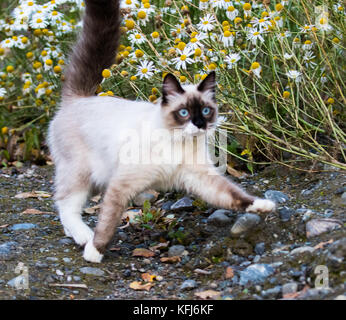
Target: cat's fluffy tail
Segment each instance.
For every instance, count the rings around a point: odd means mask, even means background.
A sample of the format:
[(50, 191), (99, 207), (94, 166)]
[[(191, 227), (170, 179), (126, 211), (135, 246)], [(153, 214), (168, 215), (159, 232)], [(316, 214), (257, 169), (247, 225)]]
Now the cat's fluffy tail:
[(119, 0), (85, 0), (86, 8), (83, 20), (83, 29), (70, 57), (69, 64), (65, 73), (65, 79), (62, 94), (63, 97), (80, 96), (90, 96), (94, 95), (98, 85), (102, 79), (102, 73), (103, 69), (108, 68), (114, 61), (119, 43), (120, 32), (119, 29), (120, 25)]

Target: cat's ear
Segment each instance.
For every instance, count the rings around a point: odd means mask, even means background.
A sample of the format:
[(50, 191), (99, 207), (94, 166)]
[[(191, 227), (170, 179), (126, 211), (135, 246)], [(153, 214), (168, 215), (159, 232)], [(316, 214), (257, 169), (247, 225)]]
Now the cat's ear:
[(182, 94), (185, 92), (183, 88), (181, 86), (179, 82), (176, 78), (175, 76), (170, 73), (168, 73), (165, 77), (163, 81), (162, 96), (162, 100), (163, 104), (166, 104), (168, 101), (168, 96), (173, 96), (177, 94)]
[(201, 92), (206, 92), (208, 91), (212, 93), (212, 96), (215, 101), (216, 78), (216, 74), (213, 70), (212, 72), (210, 72), (206, 78), (198, 85), (197, 90)]

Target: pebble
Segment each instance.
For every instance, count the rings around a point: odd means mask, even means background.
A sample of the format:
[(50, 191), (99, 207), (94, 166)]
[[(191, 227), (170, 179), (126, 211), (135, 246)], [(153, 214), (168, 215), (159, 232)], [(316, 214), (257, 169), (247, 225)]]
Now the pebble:
[(16, 253), (15, 249), (16, 249), (17, 242), (11, 241), (10, 242), (6, 242), (0, 245), (0, 260), (9, 260), (13, 259)]
[(237, 220), (234, 224), (231, 230), (231, 235), (239, 235), (245, 233), (250, 230), (257, 226), (260, 223), (261, 219), (259, 215), (250, 213), (246, 213), (237, 219)]
[(59, 259), (55, 257), (47, 257), (46, 260), (54, 262), (57, 262)]
[(273, 190), (267, 190), (264, 194), (265, 198), (273, 201), (277, 203), (284, 203), (289, 200), (289, 197), (285, 194), (279, 191)]
[(174, 245), (170, 247), (168, 251), (168, 255), (169, 257), (178, 256), (182, 256), (185, 250), (185, 247), (182, 245)]
[(282, 287), (278, 285), (273, 288), (272, 288), (265, 290), (262, 291), (261, 294), (264, 298), (269, 298), (273, 299), (278, 297), (278, 296), (281, 292), (282, 291)]
[(63, 238), (59, 240), (58, 243), (62, 245), (69, 245), (74, 243), (74, 241), (70, 238)]
[(297, 292), (298, 288), (298, 284), (295, 282), (291, 282), (289, 283), (285, 283), (282, 287), (282, 294), (283, 296), (287, 294), (291, 294)]
[(20, 275), (16, 277), (7, 282), (7, 286), (8, 285), (11, 287), (18, 289), (25, 289), (25, 285), (27, 285), (27, 283), (28, 279), (24, 275)]
[(188, 280), (184, 281), (180, 287), (180, 290), (184, 291), (187, 290), (191, 290), (197, 287), (197, 284), (195, 280)]
[(12, 231), (23, 230), (27, 230), (32, 229), (37, 227), (37, 225), (30, 223), (21, 223), (19, 224), (15, 224), (10, 227), (10, 228)]
[(102, 276), (104, 275), (104, 271), (98, 268), (88, 267), (83, 267), (79, 269), (81, 273), (89, 275)]
[(64, 257), (63, 260), (65, 263), (70, 263), (71, 261), (71, 259), (66, 257)]
[(161, 209), (166, 211), (170, 210), (172, 205), (174, 202), (172, 201), (168, 201), (164, 203), (163, 203), (161, 207)]
[(341, 200), (342, 204), (346, 205), (346, 192), (343, 192), (342, 196), (341, 194)]
[(61, 270), (57, 269), (56, 272), (57, 275), (59, 276), (63, 276), (64, 274)]
[(173, 204), (172, 205), (170, 209), (174, 211), (186, 210), (190, 210), (194, 208), (193, 204), (193, 200), (188, 197), (184, 197), (177, 201)]
[(133, 201), (135, 205), (139, 207), (143, 206), (143, 205), (145, 201), (149, 201), (150, 203), (154, 203), (157, 198), (157, 195), (153, 193), (147, 192), (143, 192), (136, 196)]
[(219, 209), (221, 210), (217, 210), (212, 214), (208, 217), (207, 222), (209, 224), (217, 226), (225, 226), (229, 225), (232, 221), (233, 220), (226, 215), (228, 213), (231, 211)]
[(294, 210), (288, 207), (284, 206), (284, 207), (278, 209), (279, 216), (281, 220), (281, 221), (285, 222), (289, 221), (294, 212)]
[(265, 251), (265, 243), (263, 242), (259, 243), (258, 242), (255, 246), (254, 250), (257, 255), (263, 255), (263, 254)]
[(255, 283), (256, 284), (264, 282), (266, 278), (273, 274), (274, 274), (274, 268), (267, 264), (253, 264), (248, 267), (244, 270), (240, 272), (240, 279), (239, 284), (241, 285), (245, 285), (249, 282)]
[(315, 219), (308, 221), (306, 224), (306, 234), (307, 238), (309, 238), (314, 237), (326, 232), (332, 231), (332, 230), (341, 228), (342, 224), (342, 222), (338, 220), (334, 219)]

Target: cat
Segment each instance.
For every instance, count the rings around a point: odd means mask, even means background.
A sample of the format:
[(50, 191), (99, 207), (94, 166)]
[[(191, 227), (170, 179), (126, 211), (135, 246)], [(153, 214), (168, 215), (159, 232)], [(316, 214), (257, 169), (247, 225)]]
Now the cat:
[[(60, 107), (50, 124), (48, 132), (48, 143), (55, 166), (55, 200), (63, 227), (66, 235), (73, 238), (76, 243), (84, 247), (83, 259), (92, 262), (101, 262), (107, 245), (112, 238), (130, 199), (149, 188), (166, 190), (175, 189), (182, 190), (194, 194), (214, 206), (251, 212), (269, 212), (275, 209), (275, 205), (272, 201), (251, 196), (218, 172), (207, 156), (204, 164), (186, 161), (204, 146), (194, 143), (187, 149), (187, 137), (208, 136), (213, 132), (217, 123), (218, 110), (215, 96), (216, 76), (212, 71), (199, 85), (183, 85), (170, 73), (163, 80), (161, 100), (157, 104), (141, 101), (132, 101), (114, 97), (94, 95), (102, 77), (102, 70), (112, 65), (119, 43), (121, 19), (119, 9), (119, 0), (85, 0), (86, 8), (83, 19), (83, 28), (69, 60), (63, 84)], [(150, 124), (151, 130), (165, 130), (169, 133), (159, 141), (166, 151), (179, 140), (172, 136), (175, 130), (180, 130), (185, 148), (181, 153), (173, 153), (179, 157), (180, 163), (145, 163), (140, 162), (127, 164), (121, 161), (119, 154), (127, 140), (121, 137), (124, 131), (129, 130), (140, 137), (143, 123)], [(82, 208), (93, 189), (104, 190), (104, 196), (97, 224), (94, 232), (84, 223), (81, 216)], [(149, 148), (149, 153), (155, 154), (154, 150)], [(139, 149), (144, 148), (139, 141)]]

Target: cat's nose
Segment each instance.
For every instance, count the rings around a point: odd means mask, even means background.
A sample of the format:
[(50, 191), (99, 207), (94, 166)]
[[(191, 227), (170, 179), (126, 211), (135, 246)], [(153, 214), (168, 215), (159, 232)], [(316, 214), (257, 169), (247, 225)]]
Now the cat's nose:
[(192, 121), (195, 126), (200, 129), (201, 128), (204, 126), (204, 121), (200, 119), (195, 119), (197, 120)]

